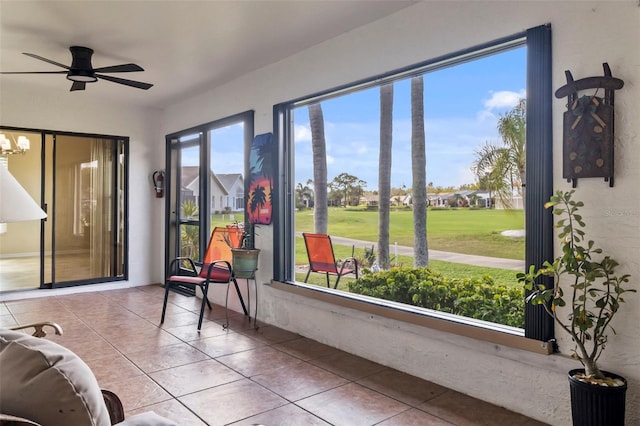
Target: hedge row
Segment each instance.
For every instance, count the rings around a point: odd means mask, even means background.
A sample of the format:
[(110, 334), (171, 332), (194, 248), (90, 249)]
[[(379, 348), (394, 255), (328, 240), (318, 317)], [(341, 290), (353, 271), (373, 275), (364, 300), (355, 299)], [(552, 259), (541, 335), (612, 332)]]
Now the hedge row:
[(490, 276), (480, 278), (450, 279), (428, 268), (393, 268), (389, 270), (365, 275), (358, 279), (349, 283), (349, 292), (360, 294), (468, 317), (521, 328), (524, 328), (524, 290), (519, 287), (508, 287), (495, 284)]

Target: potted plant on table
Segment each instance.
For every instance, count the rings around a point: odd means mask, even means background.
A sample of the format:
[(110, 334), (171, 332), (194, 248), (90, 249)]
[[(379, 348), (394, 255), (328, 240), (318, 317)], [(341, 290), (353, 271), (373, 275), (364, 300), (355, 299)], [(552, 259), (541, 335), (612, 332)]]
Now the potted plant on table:
[(234, 244), (228, 233), (224, 237), (225, 241), (231, 249), (232, 255), (232, 265), (236, 278), (254, 278), (259, 256), (260, 249), (255, 248), (255, 225), (251, 223), (244, 226), (237, 224), (233, 225), (241, 231), (240, 238), (238, 242)]
[[(555, 225), (561, 242), (562, 254), (550, 262), (546, 261), (539, 269), (532, 265), (527, 273), (518, 273), (517, 278), (530, 293), (525, 300), (529, 303), (541, 305), (559, 327), (569, 334), (575, 345), (570, 355), (581, 362), (584, 368), (571, 370), (569, 376), (571, 394), (573, 425), (623, 425), (627, 382), (621, 376), (601, 370), (597, 362), (607, 343), (609, 331), (616, 333), (610, 323), (624, 301), (623, 294), (637, 290), (623, 288), (630, 278), (628, 274), (617, 274), (616, 269), (619, 265), (617, 261), (607, 255), (590, 240), (585, 241), (585, 223), (578, 212), (584, 203), (571, 199), (575, 191), (559, 191), (545, 204), (545, 208), (553, 208), (554, 215), (560, 216)], [(540, 282), (540, 277), (553, 277), (556, 286), (548, 287)]]

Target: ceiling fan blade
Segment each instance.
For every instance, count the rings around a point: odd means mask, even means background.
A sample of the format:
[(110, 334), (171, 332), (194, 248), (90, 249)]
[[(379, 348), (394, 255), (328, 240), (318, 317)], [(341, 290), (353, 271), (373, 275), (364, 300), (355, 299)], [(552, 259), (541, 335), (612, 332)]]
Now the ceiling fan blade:
[(66, 65), (62, 64), (46, 58), (30, 53), (23, 52), (23, 54), (33, 58), (38, 59), (57, 66), (64, 68), (68, 70), (70, 67)]
[(117, 83), (145, 90), (152, 88), (153, 84), (146, 83), (130, 80), (109, 76), (96, 74), (96, 77)]
[(70, 91), (85, 90), (86, 82), (74, 81), (71, 87)]
[(69, 72), (67, 71), (42, 71), (38, 72), (0, 72), (0, 74), (66, 74)]
[(92, 71), (97, 72), (106, 73), (123, 72), (134, 72), (143, 71), (145, 70), (136, 64), (130, 63), (126, 64), (97, 68)]

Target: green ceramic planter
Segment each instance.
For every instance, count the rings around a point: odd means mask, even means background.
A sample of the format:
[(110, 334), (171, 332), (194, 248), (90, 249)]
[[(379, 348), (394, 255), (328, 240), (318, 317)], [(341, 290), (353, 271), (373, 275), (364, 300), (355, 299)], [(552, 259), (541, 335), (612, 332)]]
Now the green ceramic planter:
[(254, 278), (257, 268), (260, 249), (254, 249), (232, 248), (232, 265), (236, 278)]

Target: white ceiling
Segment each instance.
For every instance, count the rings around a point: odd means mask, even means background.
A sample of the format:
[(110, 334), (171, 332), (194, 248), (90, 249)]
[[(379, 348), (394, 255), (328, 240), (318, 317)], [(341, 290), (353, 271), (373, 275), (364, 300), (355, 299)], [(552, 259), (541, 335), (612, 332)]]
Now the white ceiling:
[(118, 77), (151, 83), (155, 86), (146, 91), (102, 80), (86, 85), (86, 91), (69, 92), (72, 83), (62, 74), (0, 75), (0, 86), (23, 83), (60, 96), (95, 98), (160, 108), (206, 89), (222, 84), (246, 73), (282, 59), (324, 41), (393, 13), (416, 2), (395, 0), (343, 1), (160, 1), (156, 0), (120, 1), (16, 1), (0, 0), (0, 71), (61, 71), (57, 66), (21, 54), (26, 51), (70, 66), (71, 56), (68, 47), (74, 44), (94, 49), (93, 68), (133, 62), (144, 68), (144, 72), (109, 74)]

